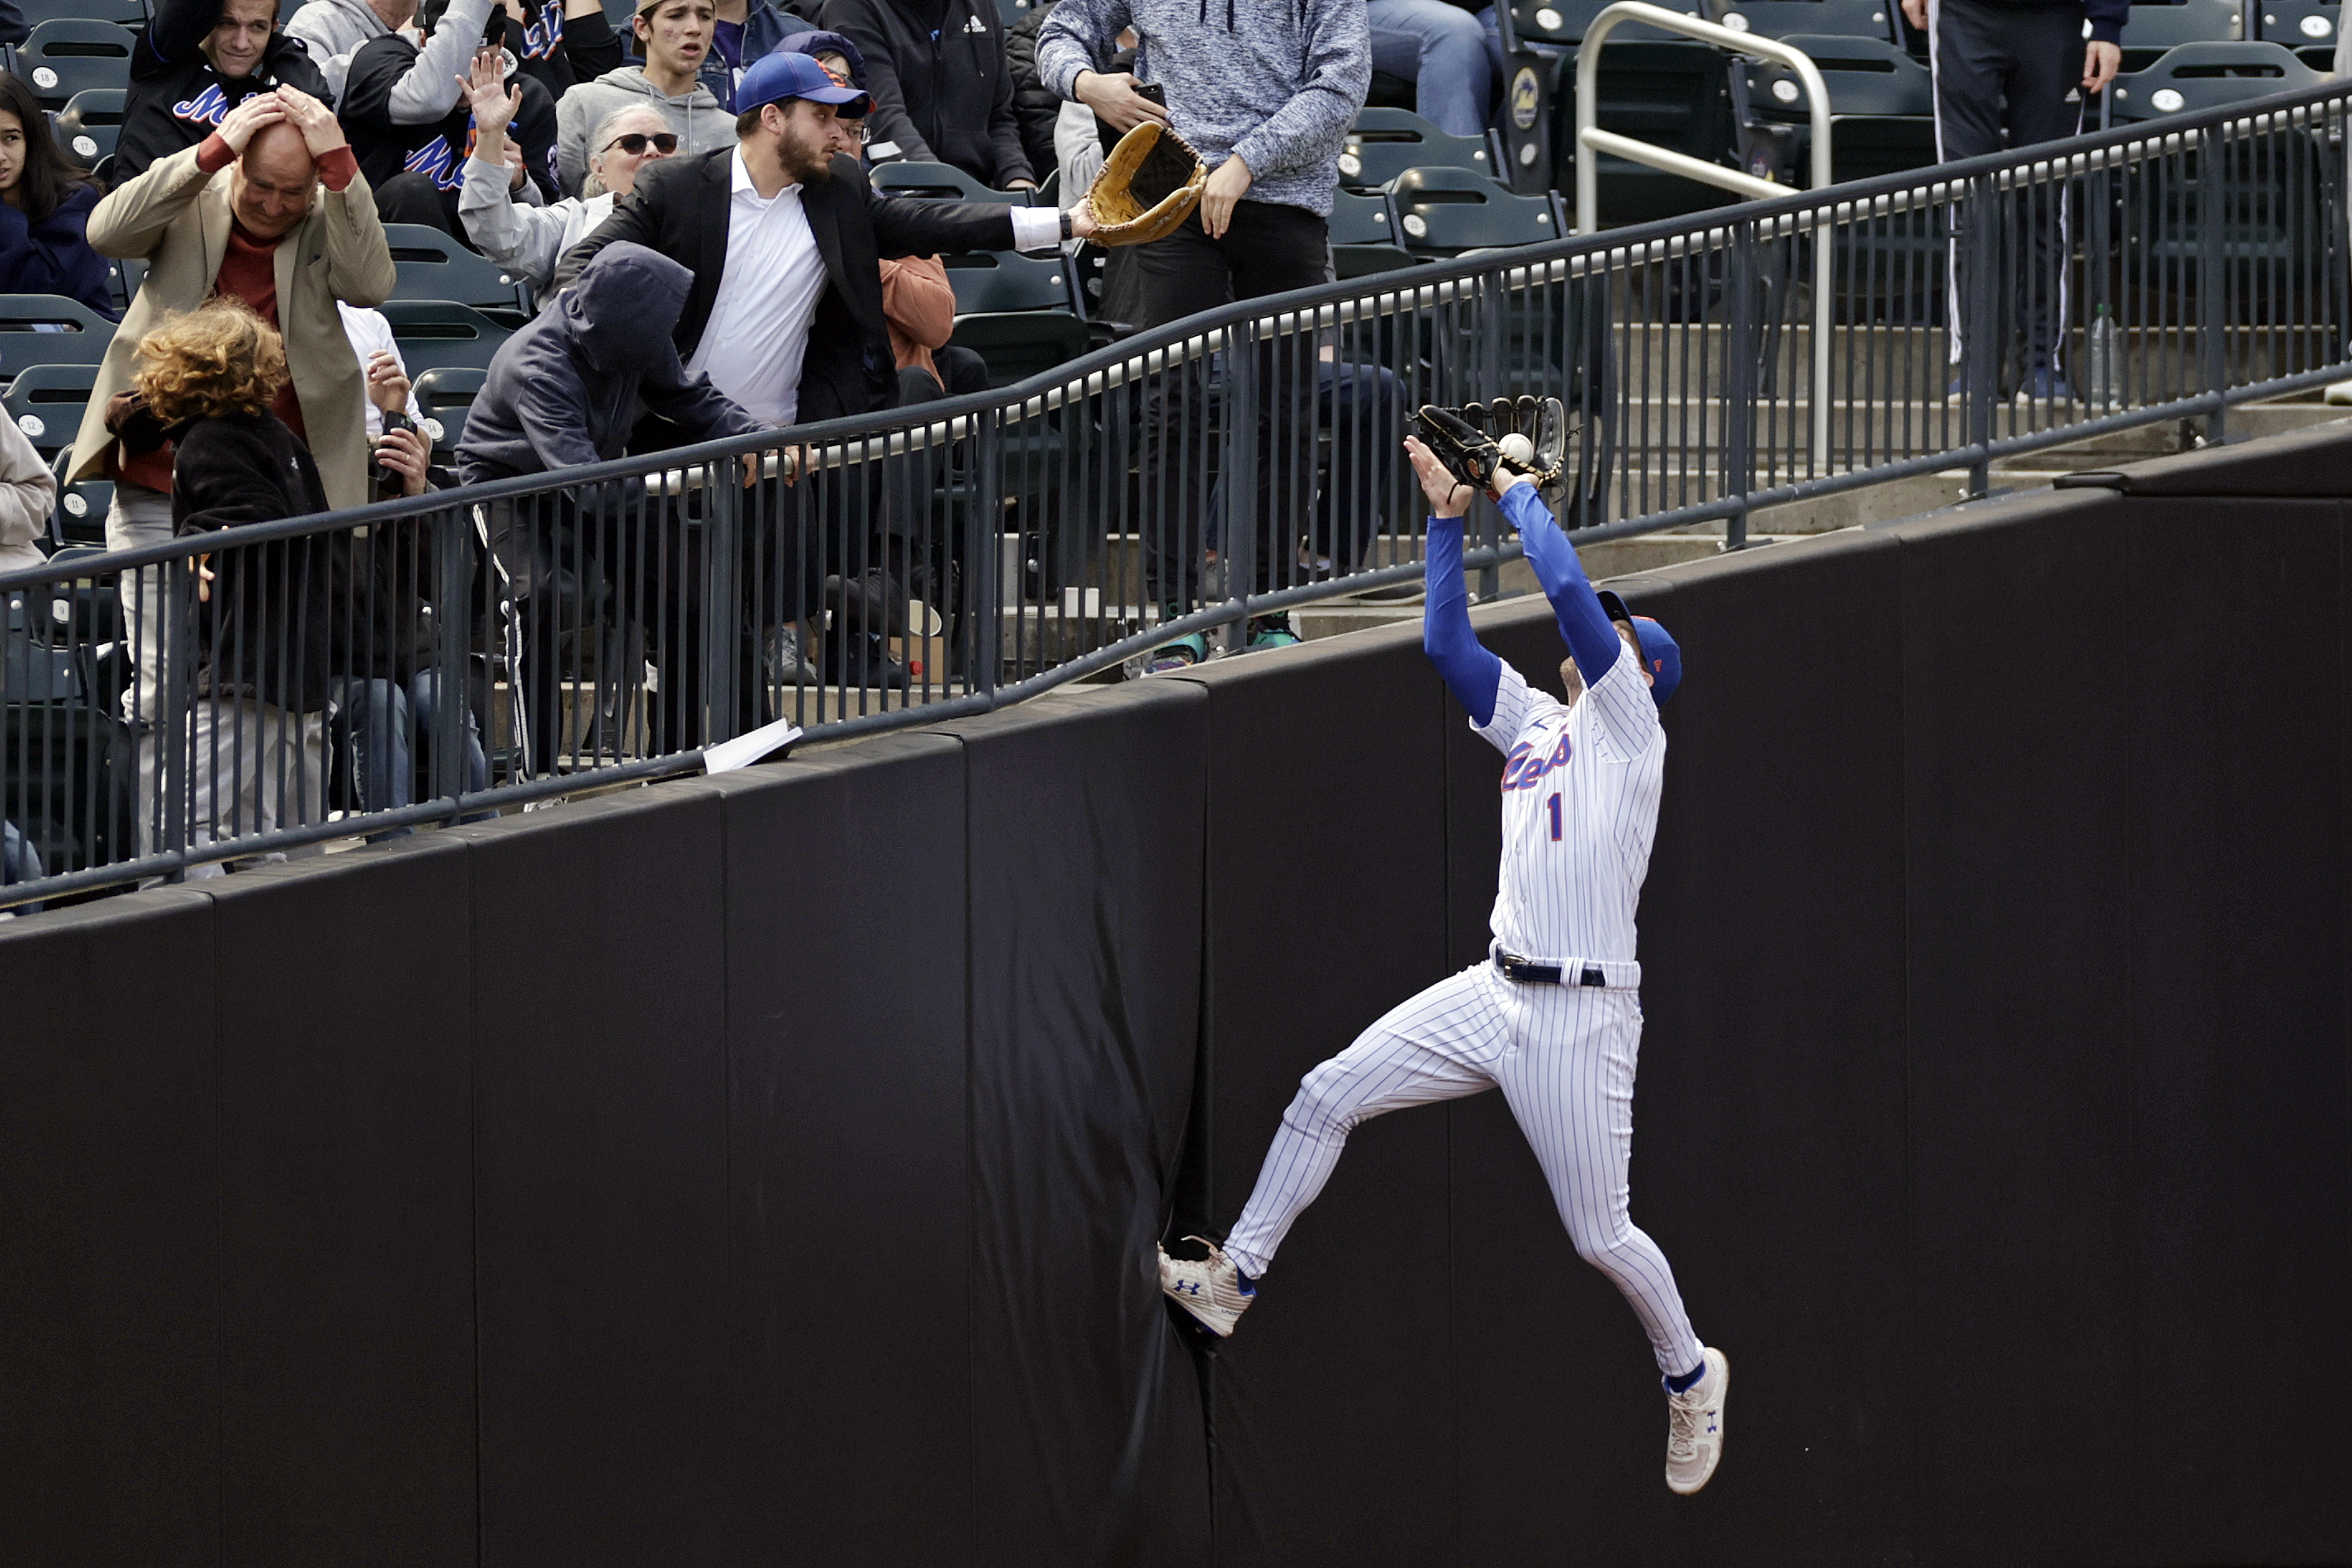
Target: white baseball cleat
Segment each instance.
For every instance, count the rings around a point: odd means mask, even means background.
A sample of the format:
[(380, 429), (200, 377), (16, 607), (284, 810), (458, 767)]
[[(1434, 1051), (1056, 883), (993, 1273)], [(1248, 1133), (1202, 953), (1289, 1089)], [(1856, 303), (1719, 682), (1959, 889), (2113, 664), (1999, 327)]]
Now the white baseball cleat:
[(1709, 1347), (1704, 1350), (1705, 1375), (1684, 1393), (1670, 1395), (1670, 1434), (1665, 1472), (1668, 1487), (1678, 1495), (1690, 1495), (1701, 1490), (1713, 1475), (1723, 1451), (1725, 1437), (1724, 1408), (1728, 1383), (1728, 1359), (1721, 1351)]
[(1160, 1281), (1164, 1292), (1209, 1330), (1221, 1337), (1230, 1336), (1241, 1314), (1255, 1299), (1255, 1291), (1244, 1288), (1238, 1268), (1218, 1246), (1203, 1238), (1187, 1237), (1207, 1246), (1210, 1256), (1204, 1260), (1172, 1260), (1161, 1246), (1159, 1250)]

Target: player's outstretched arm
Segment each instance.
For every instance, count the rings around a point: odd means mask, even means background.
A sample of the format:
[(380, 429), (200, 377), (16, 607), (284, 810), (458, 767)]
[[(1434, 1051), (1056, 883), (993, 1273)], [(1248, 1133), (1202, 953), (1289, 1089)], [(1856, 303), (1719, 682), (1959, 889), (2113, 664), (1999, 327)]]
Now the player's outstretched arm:
[(1583, 570), (1574, 548), (1531, 483), (1517, 475), (1499, 497), (1499, 507), (1507, 521), (1519, 531), (1525, 553), (1554, 612), (1559, 628), (1587, 686), (1596, 684), (1613, 664), (1624, 645), (1609, 621)]
[(1404, 443), (1433, 508), (1428, 523), (1425, 573), (1424, 651), (1457, 700), (1480, 727), (1492, 723), (1501, 676), (1501, 660), (1476, 641), (1468, 615), (1468, 598), (1463, 566), (1465, 531), (1462, 517), (1472, 496), (1416, 438)]

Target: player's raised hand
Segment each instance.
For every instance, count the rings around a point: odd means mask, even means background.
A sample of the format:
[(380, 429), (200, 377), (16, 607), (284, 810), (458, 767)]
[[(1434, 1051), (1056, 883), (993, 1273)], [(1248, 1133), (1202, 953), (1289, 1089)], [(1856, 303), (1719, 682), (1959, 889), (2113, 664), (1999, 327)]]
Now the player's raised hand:
[(1458, 480), (1445, 465), (1418, 437), (1408, 435), (1402, 443), (1431, 505), (1433, 515), (1441, 518), (1458, 518), (1465, 515), (1475, 492), (1472, 486)]

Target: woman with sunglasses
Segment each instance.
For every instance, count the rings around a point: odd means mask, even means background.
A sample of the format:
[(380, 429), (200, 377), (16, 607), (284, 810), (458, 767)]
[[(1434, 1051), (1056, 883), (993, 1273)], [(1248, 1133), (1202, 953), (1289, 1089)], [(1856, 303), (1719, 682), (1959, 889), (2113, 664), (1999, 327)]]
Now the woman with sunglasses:
[(506, 128), (520, 101), (501, 83), (484, 75), (467, 84), (478, 140), (466, 166), (459, 204), (459, 218), (470, 241), (499, 266), (543, 290), (565, 251), (611, 215), (616, 197), (632, 193), (640, 167), (676, 152), (679, 141), (660, 111), (646, 104), (628, 106), (608, 114), (593, 131), (583, 195), (536, 207), (514, 201), (514, 173), (520, 154), (506, 138)]

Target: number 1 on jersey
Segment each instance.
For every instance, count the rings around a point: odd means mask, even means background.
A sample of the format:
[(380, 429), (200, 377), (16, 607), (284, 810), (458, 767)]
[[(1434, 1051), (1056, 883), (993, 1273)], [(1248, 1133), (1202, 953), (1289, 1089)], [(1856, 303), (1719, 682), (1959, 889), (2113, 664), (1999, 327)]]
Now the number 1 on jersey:
[(1556, 842), (1560, 841), (1562, 829), (1561, 810), (1561, 796), (1558, 791), (1549, 796), (1548, 802), (1550, 835), (1551, 840)]

